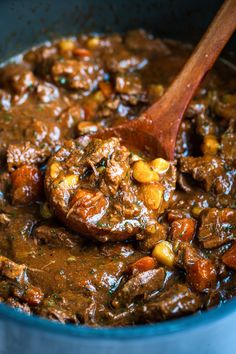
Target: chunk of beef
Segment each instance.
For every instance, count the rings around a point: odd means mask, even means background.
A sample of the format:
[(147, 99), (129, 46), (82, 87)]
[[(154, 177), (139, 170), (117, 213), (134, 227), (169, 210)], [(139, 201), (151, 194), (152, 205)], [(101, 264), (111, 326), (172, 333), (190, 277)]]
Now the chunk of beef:
[(51, 151), (48, 146), (47, 146), (40, 148), (29, 142), (25, 142), (27, 143), (18, 144), (12, 145), (14, 144), (10, 144), (7, 151), (7, 158), (8, 170), (11, 172), (15, 170), (15, 168), (17, 168), (23, 165), (30, 165), (34, 164), (37, 165), (43, 163), (50, 156), (51, 152)]
[(197, 115), (196, 120), (196, 130), (199, 135), (203, 137), (209, 135), (216, 135), (218, 131), (218, 130), (216, 122), (214, 122), (214, 120), (205, 113), (200, 113), (202, 114)]
[(50, 83), (46, 82), (45, 83), (41, 83), (38, 85), (36, 90), (37, 96), (42, 103), (48, 103), (54, 101), (59, 98), (59, 91), (57, 87)]
[(222, 258), (223, 263), (225, 264), (229, 267), (235, 270), (236, 270), (236, 243), (234, 243), (231, 247), (231, 248), (227, 250), (224, 254)]
[(9, 297), (5, 303), (15, 309), (21, 312), (23, 312), (29, 315), (31, 314), (31, 310), (28, 304), (26, 303), (22, 303), (18, 301), (18, 300), (12, 297)]
[(103, 71), (99, 65), (99, 64), (93, 61), (83, 60), (65, 60), (63, 61), (55, 61), (52, 67), (52, 77), (55, 83), (61, 86), (66, 87), (70, 89), (76, 90), (87, 91), (89, 92), (96, 88), (98, 82), (103, 79)]
[(54, 58), (57, 54), (57, 46), (47, 43), (45, 45), (38, 47), (34, 48), (26, 53), (24, 56), (24, 61), (31, 64), (34, 68), (38, 66), (45, 60), (50, 58)]
[(100, 187), (101, 191), (106, 195), (108, 194), (111, 195), (115, 195), (126, 175), (129, 169), (129, 160), (130, 152), (123, 146), (119, 146), (112, 154), (110, 158), (107, 162), (107, 166), (106, 166)]
[(74, 105), (69, 107), (69, 108), (62, 112), (57, 121), (59, 125), (64, 138), (75, 138), (77, 134), (77, 126), (79, 122), (84, 120), (85, 116), (85, 113), (82, 107), (78, 104)]
[(184, 268), (186, 272), (188, 282), (196, 291), (200, 292), (204, 292), (215, 287), (216, 283), (216, 271), (215, 267), (212, 262), (208, 259), (204, 258), (197, 252), (195, 248), (186, 243), (182, 242), (179, 246), (176, 259), (176, 264)]
[(166, 240), (167, 236), (167, 230), (165, 226), (160, 224), (161, 223), (156, 223), (152, 226), (154, 226), (154, 232), (149, 232), (151, 233), (146, 232), (146, 235), (139, 240), (139, 246), (142, 250), (147, 251), (152, 251), (155, 246), (158, 242), (162, 240)]
[(127, 74), (120, 74), (116, 76), (115, 87), (116, 92), (121, 93), (119, 94), (136, 95), (140, 95), (142, 92), (142, 83), (140, 77), (136, 75), (129, 73), (125, 73)]
[(78, 323), (78, 319), (77, 319), (75, 314), (72, 311), (58, 307), (48, 306), (50, 307), (42, 306), (40, 312), (39, 310), (39, 315), (40, 315), (49, 319), (53, 321), (56, 321), (64, 324), (67, 323), (76, 324)]
[(71, 233), (67, 232), (65, 228), (61, 227), (56, 227), (52, 225), (40, 225), (34, 229), (33, 234), (35, 241), (44, 244), (48, 244), (54, 247), (67, 247), (69, 248), (78, 247), (80, 238), (78, 236), (75, 241), (75, 239)]
[(120, 74), (116, 76), (115, 87), (116, 92), (120, 94), (120, 98), (124, 101), (129, 103), (130, 105), (135, 106), (137, 103), (141, 101), (145, 101), (146, 99), (145, 93), (142, 86), (142, 83), (139, 76), (131, 73), (128, 73), (124, 74)]
[(141, 314), (144, 319), (149, 322), (154, 322), (171, 318), (182, 316), (196, 311), (201, 308), (201, 299), (184, 284), (175, 284), (168, 290), (164, 291), (160, 297), (155, 301), (145, 304), (142, 308)]
[(26, 284), (20, 287), (16, 286), (13, 287), (13, 291), (12, 291), (14, 296), (22, 301), (27, 303), (30, 306), (35, 306), (39, 305), (42, 301), (44, 296), (44, 294), (40, 288), (30, 285), (32, 284), (27, 283)]
[(226, 95), (219, 100), (217, 100), (214, 106), (214, 112), (219, 116), (225, 119), (226, 120), (231, 121), (229, 120), (234, 120), (236, 116), (236, 94), (228, 95), (230, 94)]
[(51, 122), (45, 122), (38, 120), (33, 122), (31, 126), (27, 128), (25, 133), (27, 141), (22, 143), (16, 144), (9, 144), (7, 151), (7, 162), (9, 171), (14, 171), (14, 169), (23, 165), (30, 165), (34, 164), (37, 165), (43, 163), (51, 154), (61, 143), (61, 131), (59, 125)]
[(145, 30), (141, 29), (137, 30), (133, 30), (128, 32), (125, 39), (125, 43), (127, 47), (133, 50), (141, 51), (145, 50), (146, 51), (152, 51), (160, 55), (168, 55), (170, 54), (170, 50), (166, 44), (160, 39), (158, 38), (154, 39), (152, 35), (148, 34)]
[(0, 302), (2, 302), (8, 299), (11, 295), (11, 284), (7, 281), (9, 280), (5, 279), (0, 281), (0, 298), (1, 298)]
[(52, 296), (45, 299), (44, 300), (39, 310), (38, 314), (44, 317), (48, 318), (53, 321), (56, 321), (62, 323), (70, 323), (77, 324), (78, 320), (76, 316), (72, 311), (64, 307), (63, 304), (58, 304), (58, 306), (55, 302), (55, 300)]
[(219, 194), (223, 193), (228, 195), (232, 189), (234, 184), (232, 175), (227, 172), (225, 161), (219, 158), (207, 155), (203, 157), (182, 157), (180, 160), (180, 168), (181, 172), (191, 174), (194, 179), (200, 182), (202, 182), (205, 189), (208, 192), (212, 190)]
[[(21, 265), (16, 263), (4, 256), (0, 256), (0, 274), (3, 279), (5, 279), (4, 291), (8, 293), (8, 296), (6, 298), (10, 296), (14, 296), (14, 300), (16, 298), (29, 305), (30, 306), (35, 306), (40, 304), (44, 296), (44, 295), (40, 288), (34, 286), (28, 282), (28, 278), (26, 273), (27, 269), (26, 265), (22, 264)], [(1, 290), (0, 288), (0, 293), (4, 296)]]
[(178, 245), (178, 247), (176, 253), (175, 264), (184, 269), (186, 269), (192, 264), (196, 262), (201, 256), (197, 250), (187, 242), (180, 242)]
[(123, 73), (129, 71), (133, 71), (133, 70), (141, 68), (146, 65), (147, 61), (146, 59), (134, 54), (133, 54), (122, 47), (118, 50), (112, 51), (106, 54), (105, 61), (108, 71), (109, 71), (113, 73)]
[(203, 244), (204, 248), (210, 249), (213, 248), (218, 247), (230, 241), (236, 237), (236, 210), (231, 209), (227, 208), (221, 210), (214, 208), (204, 210), (201, 214), (201, 225), (199, 231), (198, 237), (199, 241)]
[(221, 157), (227, 160), (232, 160), (235, 165), (236, 163), (236, 120), (235, 120), (231, 122), (228, 129), (226, 130), (222, 136), (221, 141)]
[(129, 257), (131, 255), (135, 253), (134, 246), (131, 244), (113, 243), (105, 243), (107, 244), (103, 244), (99, 245), (99, 253), (100, 253), (105, 257), (113, 257), (122, 256), (125, 258)]
[(164, 283), (165, 279), (165, 270), (161, 266), (161, 268), (149, 270), (138, 274), (127, 281), (123, 287), (118, 293), (112, 303), (112, 305), (116, 308), (126, 304), (127, 305), (131, 303), (135, 298), (140, 296), (144, 297), (153, 292), (161, 289)]
[(180, 158), (181, 156), (185, 156), (189, 155), (192, 151), (192, 140), (191, 136), (192, 126), (191, 122), (188, 120), (183, 120), (180, 127), (177, 137), (177, 139), (175, 153), (176, 158)]
[[(91, 141), (87, 146), (82, 157), (78, 156), (79, 160), (79, 164), (84, 166), (88, 165), (92, 167), (93, 168), (94, 167), (100, 162), (104, 159), (109, 159), (116, 149), (119, 148), (120, 143), (118, 139), (116, 138), (111, 138), (107, 140), (99, 140), (101, 139), (91, 140)], [(76, 165), (76, 162), (72, 163)]]
[(27, 267), (24, 264), (20, 265), (12, 261), (6, 257), (2, 256), (0, 256), (0, 271), (1, 275), (7, 279), (18, 282), (20, 284), (24, 283), (26, 278), (26, 271)]
[(59, 125), (57, 123), (48, 121), (47, 122), (38, 120), (36, 120), (32, 122), (32, 124), (26, 129), (25, 134), (26, 140), (31, 142), (33, 144), (41, 148), (45, 148), (43, 147), (48, 146), (54, 148), (55, 146), (60, 144), (61, 132)]
[(18, 94), (23, 94), (37, 84), (37, 81), (35, 77), (32, 72), (25, 67), (21, 65), (15, 64), (9, 64), (0, 70), (0, 83), (2, 86), (4, 88), (12, 90), (13, 93)]
[(114, 205), (114, 209), (119, 213), (123, 213), (124, 216), (128, 218), (133, 216), (137, 216), (140, 212), (140, 207), (139, 202), (137, 205), (137, 196), (136, 198), (138, 191), (137, 186), (133, 185), (132, 184), (128, 176), (126, 176), (121, 182), (119, 188), (120, 194), (117, 199), (117, 201)]

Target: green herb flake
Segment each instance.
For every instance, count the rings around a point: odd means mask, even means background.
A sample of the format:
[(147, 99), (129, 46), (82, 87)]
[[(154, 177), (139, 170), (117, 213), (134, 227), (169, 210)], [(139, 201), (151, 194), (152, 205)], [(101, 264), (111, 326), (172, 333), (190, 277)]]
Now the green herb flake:
[(13, 121), (11, 120), (13, 119), (12, 115), (9, 114), (5, 114), (3, 117), (4, 121), (7, 122)]
[(67, 79), (64, 77), (60, 77), (59, 76), (58, 81), (61, 85), (65, 85), (67, 83)]
[(39, 111), (43, 111), (44, 110), (44, 106), (41, 104), (40, 103), (37, 107), (38, 112)]

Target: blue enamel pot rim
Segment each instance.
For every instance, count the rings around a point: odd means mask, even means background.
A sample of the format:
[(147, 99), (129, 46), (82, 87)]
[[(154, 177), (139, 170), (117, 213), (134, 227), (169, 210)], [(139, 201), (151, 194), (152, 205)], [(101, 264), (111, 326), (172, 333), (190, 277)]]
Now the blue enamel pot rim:
[(202, 327), (208, 326), (217, 322), (236, 313), (236, 297), (219, 306), (212, 309), (177, 319), (151, 324), (123, 327), (118, 327), (110, 328), (106, 327), (100, 328), (89, 327), (82, 325), (77, 326), (68, 324), (62, 324), (45, 319), (37, 316), (25, 314), (0, 303), (0, 319), (10, 321), (14, 321), (21, 325), (52, 334), (81, 338), (98, 339), (121, 340), (140, 340), (152, 337), (159, 337), (169, 335), (173, 333), (184, 332)]

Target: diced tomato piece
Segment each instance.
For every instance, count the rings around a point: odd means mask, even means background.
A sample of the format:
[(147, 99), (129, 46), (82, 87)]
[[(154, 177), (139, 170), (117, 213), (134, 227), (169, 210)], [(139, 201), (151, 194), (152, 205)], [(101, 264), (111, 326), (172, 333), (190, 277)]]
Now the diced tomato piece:
[(229, 267), (235, 270), (236, 270), (236, 243), (234, 243), (232, 247), (227, 251), (224, 254), (222, 258), (223, 263), (227, 265)]
[(194, 236), (195, 232), (196, 225), (196, 221), (194, 219), (188, 218), (182, 218), (184, 219), (179, 219), (173, 222), (171, 226), (172, 239), (174, 240), (178, 240), (177, 239), (182, 241), (191, 242)]

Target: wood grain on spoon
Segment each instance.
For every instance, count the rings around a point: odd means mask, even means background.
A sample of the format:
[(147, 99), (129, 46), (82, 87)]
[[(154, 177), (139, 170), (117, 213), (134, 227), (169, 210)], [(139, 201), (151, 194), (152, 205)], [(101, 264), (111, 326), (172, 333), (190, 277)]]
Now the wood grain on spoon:
[(116, 127), (108, 128), (96, 134), (96, 136), (104, 138), (112, 136), (118, 136), (126, 143), (131, 146), (135, 146), (141, 150), (147, 150), (156, 156), (160, 156), (173, 161), (177, 135), (181, 121), (188, 105), (201, 82), (207, 73), (212, 67), (222, 50), (236, 28), (236, 0), (226, 0), (216, 15), (211, 24), (182, 70), (162, 97), (142, 114), (139, 118)]

